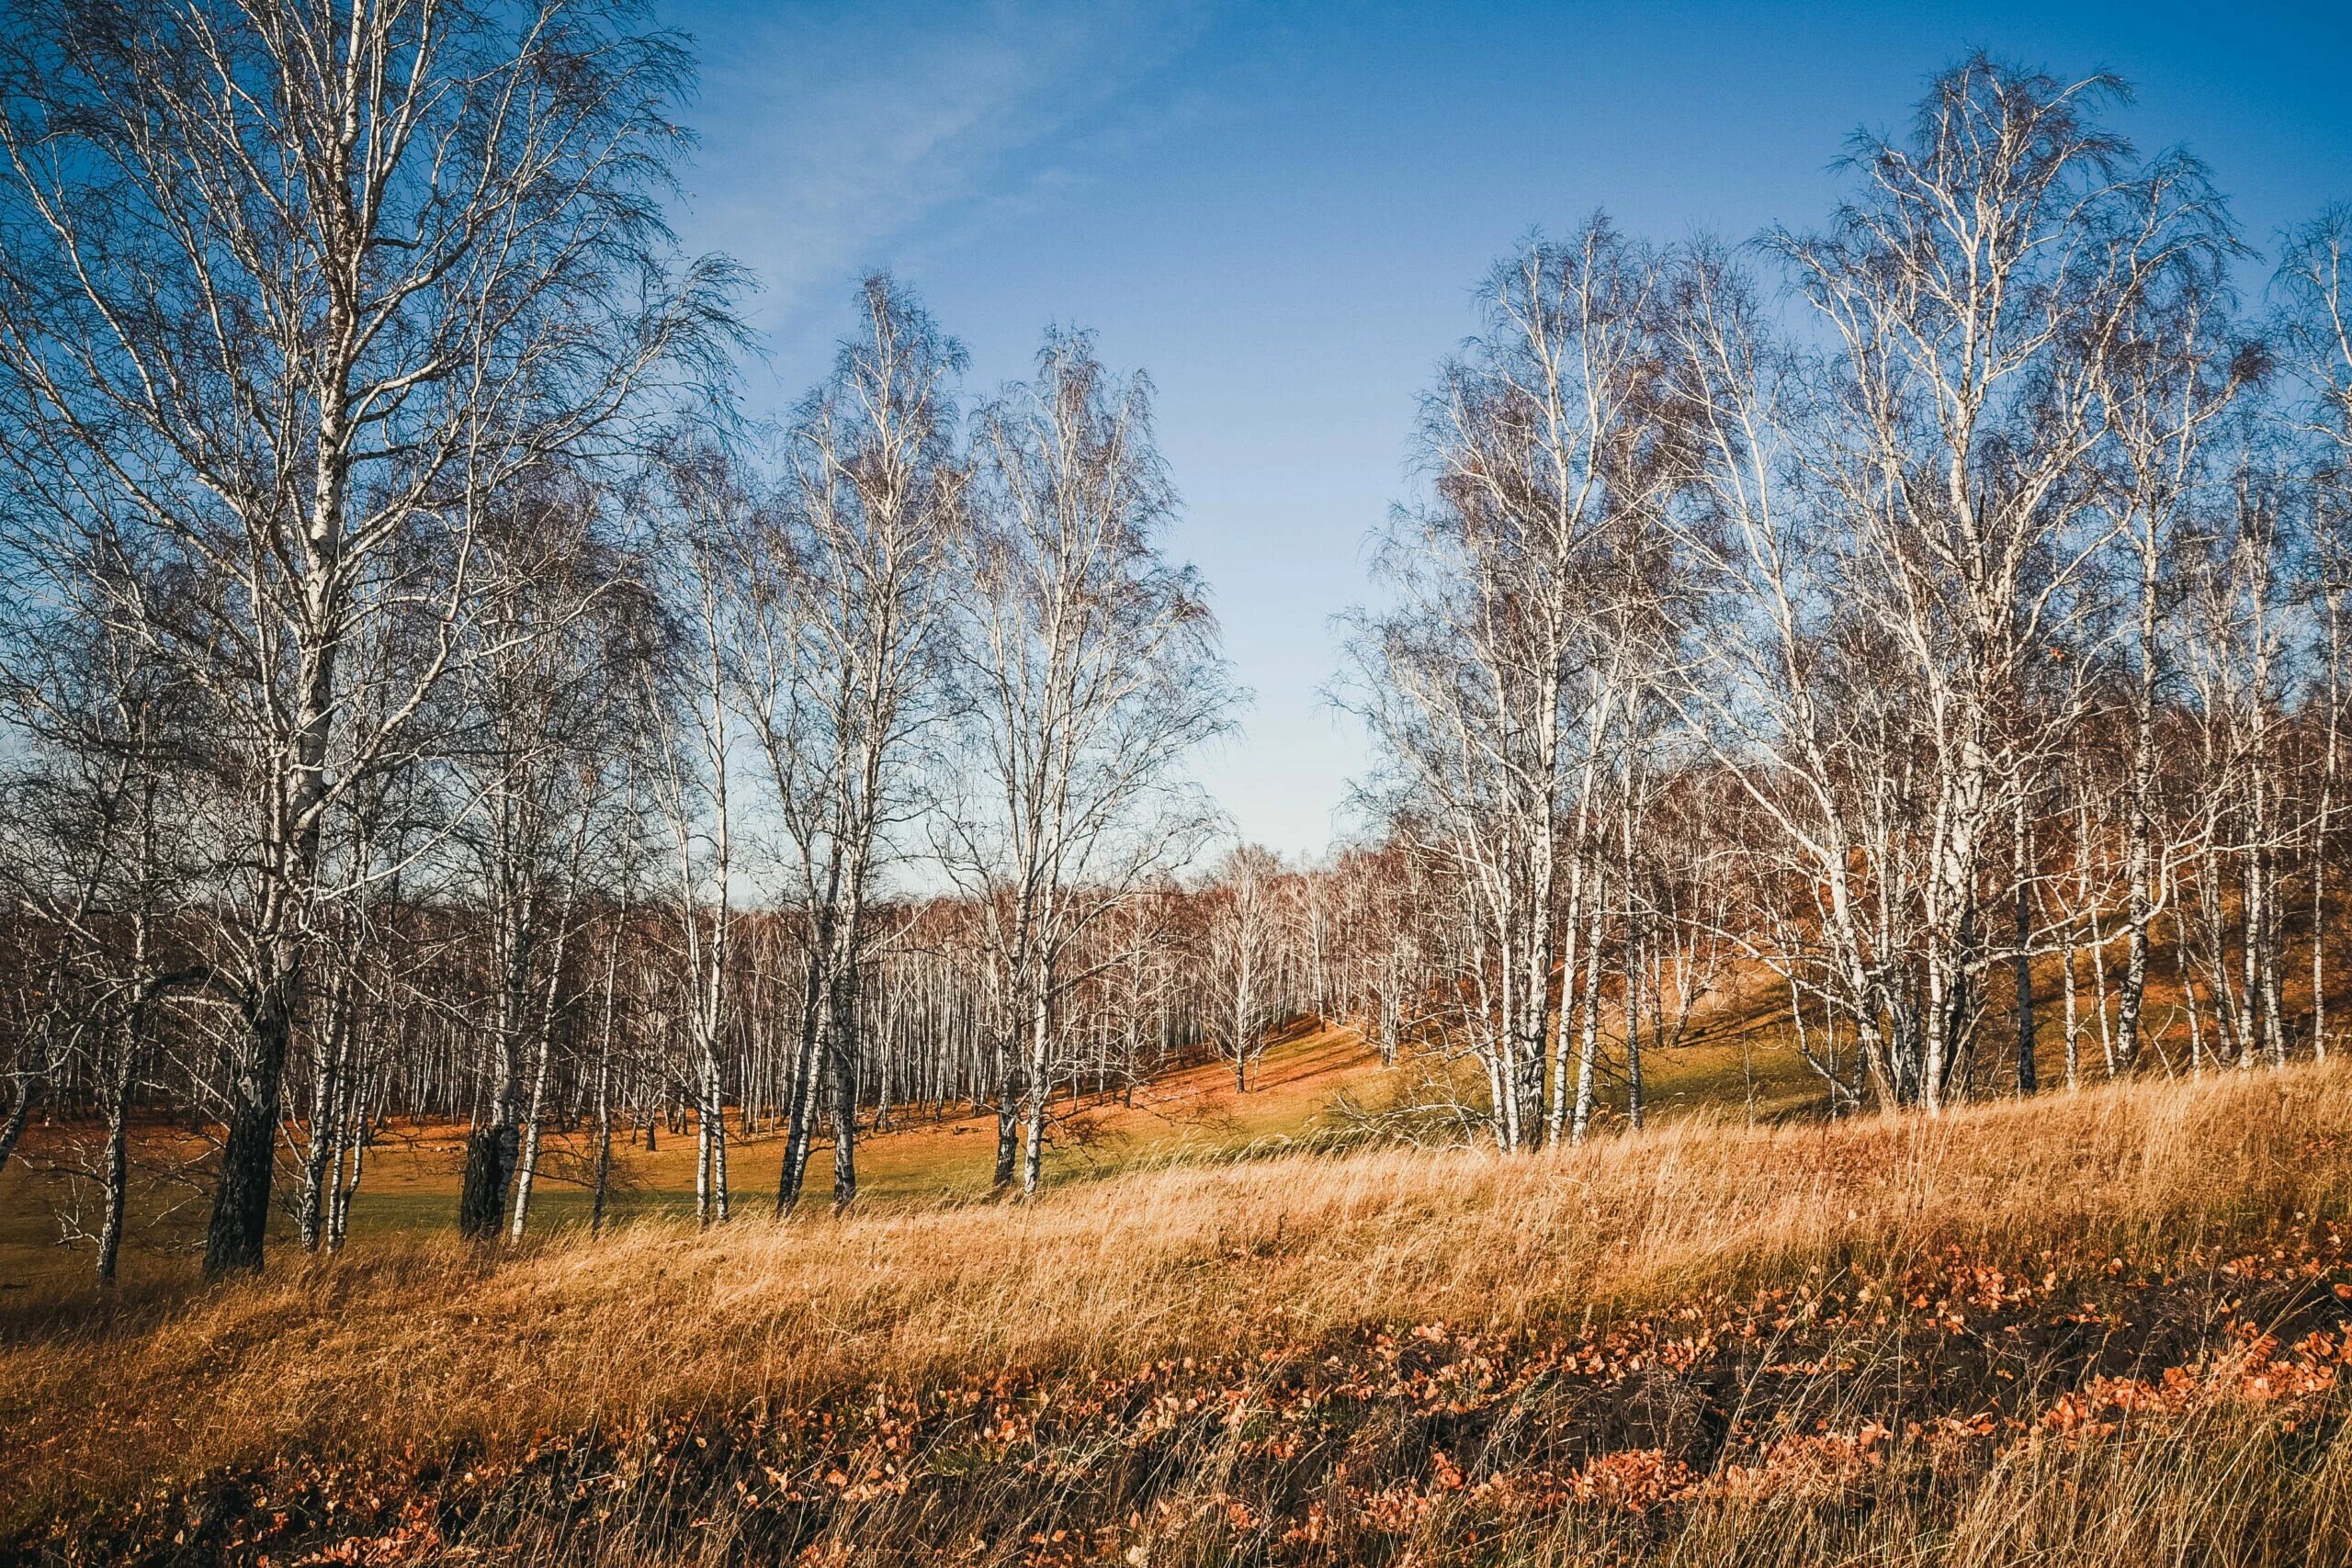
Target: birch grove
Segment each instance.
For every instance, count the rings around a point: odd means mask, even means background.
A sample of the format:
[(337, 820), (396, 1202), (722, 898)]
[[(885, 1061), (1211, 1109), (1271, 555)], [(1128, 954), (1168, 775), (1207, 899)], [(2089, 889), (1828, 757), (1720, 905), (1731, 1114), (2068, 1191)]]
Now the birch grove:
[[(2250, 1070), (2338, 1053), (2344, 1021), (2346, 599), (2352, 533), (2352, 218), (2329, 209), (2258, 255), (2193, 157), (2136, 151), (2113, 129), (2123, 85), (1964, 59), (1933, 80), (1904, 134), (1852, 141), (1835, 211), (1753, 239), (1632, 235), (1598, 214), (1500, 257), (1416, 412), (1408, 489), (1374, 539), (1370, 600), (1341, 626), (1332, 695), (1370, 747), (1333, 845), (1306, 856), (1250, 843), (1194, 780), (1204, 747), (1249, 734), (1143, 373), (1114, 370), (1092, 333), (1051, 329), (1023, 378), (992, 390), (905, 279), (876, 272), (825, 303), (841, 338), (772, 423), (747, 410), (739, 267), (680, 254), (663, 225), (691, 62), (628, 6), (43, 4), (0, 51), (0, 1166), (40, 1176), (58, 1239), (86, 1247), (103, 1280), (174, 1212), (202, 1213), (208, 1271), (257, 1269), (275, 1213), (305, 1251), (344, 1247), (386, 1139), (449, 1141), (458, 1233), (485, 1248), (669, 1208), (705, 1225), (856, 1204), (876, 1138), (950, 1122), (1006, 1197), (1058, 1180), (1101, 1114), (1153, 1104), (1177, 1073), (1242, 1107), (1283, 1082), (1303, 1038), (1363, 1074), (1305, 1133), (1539, 1150), (1647, 1128), (1698, 1093), (1750, 1115), (1919, 1112), (2136, 1075)], [(691, 1195), (645, 1188), (668, 1154), (693, 1161)]]
[[(11, 474), (33, 499), (16, 556), (120, 562), (105, 612), (179, 673), (205, 705), (225, 836), (206, 911), (219, 929), (199, 983), (234, 1012), (208, 1269), (259, 1264), (294, 1015), (323, 911), (341, 895), (322, 855), (328, 819), (348, 792), (385, 762), (453, 660), (480, 514), (552, 453), (605, 440), (707, 326), (718, 277), (667, 269), (655, 202), (677, 134), (662, 114), (686, 67), (672, 45), (593, 9), (554, 10), (539, 24), (429, 0), (387, 5), (100, 7), (39, 5), (17, 14), (0, 65), (0, 193), (11, 238), (0, 271), (0, 370), (6, 378)], [(411, 620), (405, 656), (375, 671), (380, 691), (356, 691), (345, 653), (380, 616)]]
[[(2238, 301), (2251, 257), (2201, 165), (2182, 152), (2143, 157), (2109, 128), (2121, 85), (2018, 70), (1974, 56), (1937, 79), (1902, 141), (1859, 135), (1842, 164), (1850, 195), (1824, 229), (1774, 231), (1743, 251), (1702, 239), (1650, 253), (1594, 220), (1569, 243), (1531, 241), (1483, 293), (1481, 329), (1430, 396), (1422, 443), (1429, 502), (1402, 514), (1386, 551), (1399, 607), (1360, 620), (1345, 695), (1370, 719), (1382, 761), (1366, 798), (1472, 934), (1438, 979), (1426, 1038), (1482, 1065), (1487, 1135), (1524, 1147), (1530, 1104), (1581, 1134), (1598, 1053), (1638, 1127), (1646, 1042), (1735, 1032), (1768, 1007), (1835, 1111), (1872, 1102), (1924, 1108), (2041, 1087), (2045, 1052), (2069, 1087), (2082, 1083), (2086, 1039), (2105, 1073), (2271, 1061), (2328, 1050), (2330, 870), (2341, 723), (2339, 540), (2346, 353), (2340, 214), (2292, 237), (2265, 319)], [(1665, 838), (1681, 869), (1663, 888), (1643, 868)]]

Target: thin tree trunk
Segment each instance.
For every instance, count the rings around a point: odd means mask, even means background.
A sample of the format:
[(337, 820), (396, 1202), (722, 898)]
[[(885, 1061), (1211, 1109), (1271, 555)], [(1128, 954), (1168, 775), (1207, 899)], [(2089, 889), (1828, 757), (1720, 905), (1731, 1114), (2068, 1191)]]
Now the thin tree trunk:
[(1022, 1166), (1022, 1186), (1024, 1196), (1035, 1194), (1040, 1183), (1042, 1171), (1042, 1146), (1049, 1089), (1048, 1079), (1050, 1010), (1045, 988), (1041, 984), (1032, 1005), (1029, 1047), (1028, 1083), (1026, 1087)]
[(1588, 930), (1584, 948), (1584, 979), (1580, 1002), (1578, 1061), (1576, 1097), (1570, 1129), (1570, 1145), (1581, 1145), (1587, 1136), (1595, 1104), (1600, 999), (1600, 986), (1605, 909), (1604, 885), (1597, 857), (1589, 891)]
[(846, 1212), (856, 1196), (855, 1139), (859, 1065), (856, 975), (853, 964), (835, 976), (831, 1004), (833, 1011), (829, 1065), (833, 1092), (834, 1153), (833, 1186), (835, 1213)]
[(102, 1285), (110, 1287), (116, 1282), (120, 1245), (123, 1234), (130, 1172), (129, 1134), (133, 1090), (137, 1078), (138, 1025), (128, 1026), (109, 1090), (106, 1114), (107, 1134), (103, 1178), (104, 1216), (97, 1244), (96, 1274)]
[(539, 1152), (545, 1094), (548, 1073), (551, 1030), (543, 1027), (538, 1043), (532, 1087), (523, 1131), (520, 1154), (515, 1177), (508, 1240), (519, 1244), (525, 1235)]
[(2311, 1039), (2314, 1061), (2325, 1061), (2327, 1053), (2325, 947), (2327, 851), (2338, 764), (2342, 698), (2340, 594), (2331, 589), (2324, 596), (2328, 646), (2327, 716), (2324, 738), (2323, 783), (2312, 836), (2310, 938), (2312, 1010)]
[(612, 1120), (609, 1062), (599, 1062), (596, 1079), (595, 1113), (596, 1151), (592, 1189), (591, 1235), (601, 1234), (606, 1213), (612, 1156)]
[(2139, 666), (2134, 695), (2134, 726), (2128, 852), (2128, 949), (2120, 988), (2110, 1074), (2117, 1069), (2129, 1072), (2137, 1064), (2149, 964), (2150, 931), (2154, 911), (2151, 885), (2152, 875), (2155, 760), (2154, 731), (2158, 585), (2156, 521), (2152, 512), (2146, 518), (2140, 542)]
[(0, 1172), (5, 1172), (28, 1122), (29, 1111), (40, 1079), (38, 1075), (27, 1070), (19, 1078), (17, 1094), (4, 1121), (0, 1121)]
[(820, 954), (830, 941), (830, 931), (813, 932), (803, 987), (803, 1013), (795, 1058), (786, 1150), (780, 1174), (775, 1213), (779, 1218), (791, 1211), (801, 1195), (813, 1134), (817, 1077), (825, 1058), (820, 1054), (828, 1014)]
[[(2012, 964), (2016, 1031), (2016, 1082), (2018, 1094), (2030, 1097), (2038, 1091), (2035, 1002), (2031, 965), (2031, 949), (2034, 929), (2032, 905), (2033, 844), (2025, 788), (2019, 785), (2013, 807), (2014, 882), (2013, 893), (2014, 946)], [(2071, 1061), (2072, 1040), (2067, 1043)]]

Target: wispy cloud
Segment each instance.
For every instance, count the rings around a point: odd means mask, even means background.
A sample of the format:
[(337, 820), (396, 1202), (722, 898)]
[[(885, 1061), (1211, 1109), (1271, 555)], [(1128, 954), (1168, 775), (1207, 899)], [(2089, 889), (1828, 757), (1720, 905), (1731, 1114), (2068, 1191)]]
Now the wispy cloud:
[(1021, 155), (1114, 110), (1123, 94), (1199, 36), (1211, 0), (1001, 0), (997, 3), (790, 6), (752, 12), (707, 1), (669, 13), (696, 37), (703, 60), (703, 96), (691, 118), (704, 135), (684, 228), (692, 243), (731, 253), (761, 276), (758, 324), (774, 331), (898, 238), (940, 214), (1018, 214), (1052, 197), (1071, 176), (1057, 164), (1023, 169)]

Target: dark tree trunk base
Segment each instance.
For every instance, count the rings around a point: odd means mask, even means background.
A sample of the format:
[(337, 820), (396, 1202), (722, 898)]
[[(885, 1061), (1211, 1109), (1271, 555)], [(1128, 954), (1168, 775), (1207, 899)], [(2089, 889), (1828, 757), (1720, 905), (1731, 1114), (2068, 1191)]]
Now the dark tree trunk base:
[(516, 1127), (506, 1125), (475, 1129), (469, 1137), (458, 1217), (460, 1234), (471, 1240), (494, 1238), (502, 1229), (508, 1187), (518, 1162), (518, 1135)]
[(208, 1230), (203, 1271), (209, 1279), (231, 1273), (257, 1271), (262, 1268), (276, 1150), (281, 1084), (288, 1040), (288, 1018), (282, 989), (267, 997), (251, 1012), (251, 1055), (232, 1080), (232, 1100), (215, 1201)]

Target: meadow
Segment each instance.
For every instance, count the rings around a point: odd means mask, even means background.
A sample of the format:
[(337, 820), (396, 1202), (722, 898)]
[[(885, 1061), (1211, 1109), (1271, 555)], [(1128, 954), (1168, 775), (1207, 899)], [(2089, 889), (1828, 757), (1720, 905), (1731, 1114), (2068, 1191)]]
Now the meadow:
[(950, 1194), (706, 1229), (648, 1214), (594, 1239), (577, 1225), (488, 1249), (387, 1226), (332, 1259), (281, 1256), (263, 1278), (201, 1290), (161, 1279), (96, 1309), (20, 1296), (0, 1347), (0, 1553), (32, 1562), (1057, 1562), (2301, 1563), (2352, 1559), (2352, 1447), (2343, 1370), (2352, 1352), (2352, 1075), (2329, 1065), (2111, 1087), (1924, 1115), (1772, 1122), (1718, 1111), (1532, 1157), (1414, 1148), (1145, 1161), (1009, 1202)]
[[(1246, 1094), (1236, 1092), (1230, 1067), (1216, 1059), (1185, 1066), (1125, 1089), (1065, 1096), (1057, 1105), (1046, 1165), (1053, 1184), (1092, 1181), (1134, 1169), (1218, 1161), (1348, 1141), (1364, 1118), (1475, 1088), (1466, 1070), (1415, 1060), (1386, 1069), (1355, 1030), (1300, 1018), (1275, 1033)], [(95, 1226), (96, 1185), (74, 1175), (104, 1134), (95, 1123), (68, 1120), (30, 1130), (25, 1157), (0, 1170), (0, 1314), (44, 1305), (73, 1313), (101, 1298), (90, 1279), (88, 1237), (69, 1235), (67, 1216)], [(1721, 1022), (1706, 1043), (1654, 1058), (1649, 1094), (1657, 1112), (1779, 1116), (1821, 1112), (1820, 1086), (1778, 1042), (1775, 1019), (1742, 1010)], [(203, 1136), (149, 1119), (139, 1125), (130, 1234), (121, 1270), (130, 1294), (192, 1285), (202, 1240), (212, 1147)], [(860, 1204), (868, 1210), (988, 1195), (994, 1153), (995, 1119), (945, 1106), (901, 1108), (886, 1129), (864, 1131), (859, 1141)], [(378, 1126), (352, 1213), (352, 1236), (358, 1242), (447, 1230), (455, 1221), (468, 1131), (464, 1123), (390, 1117)], [(692, 1218), (695, 1141), (691, 1121), (657, 1122), (650, 1151), (639, 1126), (616, 1127), (608, 1216), (614, 1224)], [(589, 1224), (592, 1129), (545, 1130), (545, 1158), (528, 1221), (532, 1231), (561, 1235)], [(765, 1216), (774, 1207), (784, 1141), (773, 1126), (746, 1131), (739, 1108), (729, 1106), (729, 1197), (734, 1213)], [(808, 1202), (822, 1205), (831, 1190), (831, 1145), (820, 1138), (811, 1156)], [(276, 1249), (296, 1246), (290, 1213), (278, 1214), (270, 1235)], [(297, 1179), (291, 1159), (281, 1158), (281, 1193)], [(1623, 1117), (1623, 1089), (1616, 1085), (1606, 1114)], [(1752, 1032), (1759, 1043), (1744, 1052), (1738, 1041)]]

